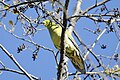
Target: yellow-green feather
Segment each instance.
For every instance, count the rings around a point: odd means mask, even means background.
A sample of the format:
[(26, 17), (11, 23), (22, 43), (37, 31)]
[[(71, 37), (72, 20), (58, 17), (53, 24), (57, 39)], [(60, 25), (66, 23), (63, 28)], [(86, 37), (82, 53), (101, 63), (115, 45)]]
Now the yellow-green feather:
[[(65, 41), (66, 55), (71, 61), (77, 70), (82, 71), (80, 72), (85, 73), (85, 68), (83, 60), (80, 54), (79, 53), (79, 52), (76, 47), (78, 47), (74, 45), (77, 45), (74, 39), (70, 33), (66, 30), (65, 37)], [(56, 48), (60, 50), (60, 44), (61, 38), (60, 40), (61, 36), (62, 28), (60, 25), (56, 24), (55, 23), (50, 21), (51, 20), (45, 20), (43, 21), (44, 27), (45, 25), (48, 29), (50, 33), (51, 38)]]

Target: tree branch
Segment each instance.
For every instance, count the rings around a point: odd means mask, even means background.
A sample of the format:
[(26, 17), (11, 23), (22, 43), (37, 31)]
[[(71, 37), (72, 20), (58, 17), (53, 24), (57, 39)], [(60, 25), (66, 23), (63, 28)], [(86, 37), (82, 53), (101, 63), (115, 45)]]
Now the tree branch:
[(30, 76), (31, 75), (27, 73), (22, 67), (21, 65), (20, 67), (20, 65), (17, 61), (13, 56), (13, 55), (8, 52), (4, 47), (4, 45), (3, 47), (0, 43), (0, 47), (6, 54), (15, 64), (27, 77), (31, 80), (32, 80), (34, 79)]
[[(70, 20), (71, 18), (78, 17), (85, 17), (97, 22), (106, 22), (107, 23), (110, 19), (112, 17), (116, 17), (120, 15), (120, 14), (114, 15), (116, 14), (83, 14), (85, 15), (80, 14), (79, 15), (71, 16), (67, 19)], [(118, 22), (120, 22), (120, 19), (119, 18), (115, 20)], [(103, 17), (108, 17), (108, 19), (104, 18)], [(101, 18), (102, 17), (102, 20)]]
[[(22, 75), (26, 75), (22, 72), (17, 70), (6, 68), (0, 68), (0, 71), (6, 71), (16, 73)], [(40, 80), (38, 78), (30, 74), (29, 74), (33, 79), (38, 80)]]
[[(95, 45), (101, 37), (106, 31), (107, 29), (105, 27), (104, 29), (101, 33), (96, 39), (93, 44), (92, 44), (90, 49), (88, 50), (93, 51), (91, 50), (93, 49)], [(84, 59), (86, 59), (89, 53), (89, 51), (87, 51), (87, 52), (84, 57)]]
[[(73, 31), (76, 24), (77, 18), (79, 17), (75, 17), (70, 19), (70, 23), (68, 27), (69, 27), (68, 30), (71, 34), (72, 32)], [(81, 10), (80, 7), (82, 3), (82, 0), (77, 0), (76, 5), (74, 12), (72, 16), (78, 15)]]
[(67, 18), (68, 14), (67, 16), (68, 11), (67, 13), (69, 2), (69, 0), (66, 0), (65, 3), (64, 9), (65, 7), (63, 14), (63, 26), (65, 27), (62, 27), (61, 40), (61, 45), (60, 43), (61, 47), (60, 54), (61, 52), (60, 56), (60, 60), (58, 70), (58, 75), (57, 80), (67, 80), (68, 76), (67, 62), (66, 60), (65, 51), (66, 53), (65, 46), (65, 36), (67, 35), (65, 35), (67, 24)]
[(112, 0), (103, 0), (103, 1), (95, 4), (91, 6), (81, 13), (83, 15), (87, 13), (89, 11), (93, 9), (106, 3)]
[[(83, 14), (85, 15), (80, 14), (78, 15), (74, 15), (67, 18), (70, 19), (76, 17), (84, 17), (88, 18), (93, 17), (112, 17), (110, 16), (115, 17), (117, 16), (114, 14)], [(119, 14), (118, 13), (118, 15), (119, 15)]]
[(49, 0), (31, 0), (33, 1), (22, 2), (15, 5), (10, 6), (2, 1), (0, 1), (0, 3), (1, 3), (6, 6), (8, 7), (8, 8), (1, 10), (0, 11), (4, 11), (9, 9), (12, 8), (16, 7), (30, 3), (40, 2), (44, 2)]
[[(99, 74), (104, 73), (104, 71), (99, 71), (101, 72), (86, 72), (85, 76), (86, 75), (87, 75), (90, 74), (88, 75)], [(69, 72), (69, 76), (76, 75), (76, 73), (70, 73)], [(80, 72), (77, 73), (79, 75), (82, 73)]]

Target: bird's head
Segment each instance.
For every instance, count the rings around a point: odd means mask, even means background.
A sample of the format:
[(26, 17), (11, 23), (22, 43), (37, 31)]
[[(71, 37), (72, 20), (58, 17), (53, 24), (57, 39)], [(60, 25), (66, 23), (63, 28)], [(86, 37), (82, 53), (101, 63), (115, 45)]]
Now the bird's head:
[(56, 24), (54, 23), (50, 20), (45, 20), (41, 23), (46, 27), (49, 28), (54, 25)]

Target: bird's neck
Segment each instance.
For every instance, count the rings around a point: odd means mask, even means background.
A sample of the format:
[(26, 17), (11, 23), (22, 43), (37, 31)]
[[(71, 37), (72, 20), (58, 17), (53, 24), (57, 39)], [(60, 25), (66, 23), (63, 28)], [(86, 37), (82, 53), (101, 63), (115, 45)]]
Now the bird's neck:
[(47, 28), (51, 31), (61, 30), (61, 27), (56, 25), (51, 25), (51, 27)]

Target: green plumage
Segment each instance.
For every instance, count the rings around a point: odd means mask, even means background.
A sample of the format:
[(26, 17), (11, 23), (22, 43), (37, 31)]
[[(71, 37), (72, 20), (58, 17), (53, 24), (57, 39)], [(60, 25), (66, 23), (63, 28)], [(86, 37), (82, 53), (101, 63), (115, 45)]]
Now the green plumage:
[[(69, 58), (76, 69), (82, 73), (85, 73), (85, 66), (83, 60), (83, 59), (79, 53), (79, 52), (76, 45), (77, 45), (74, 39), (70, 33), (66, 30), (65, 37), (65, 44), (66, 54), (65, 55)], [(56, 23), (49, 21), (51, 20), (44, 20), (43, 23), (44, 27), (45, 25), (49, 31), (51, 38), (55, 46), (59, 51), (60, 49), (60, 43), (61, 39), (59, 38), (61, 38), (62, 28), (59, 24), (54, 24)]]

